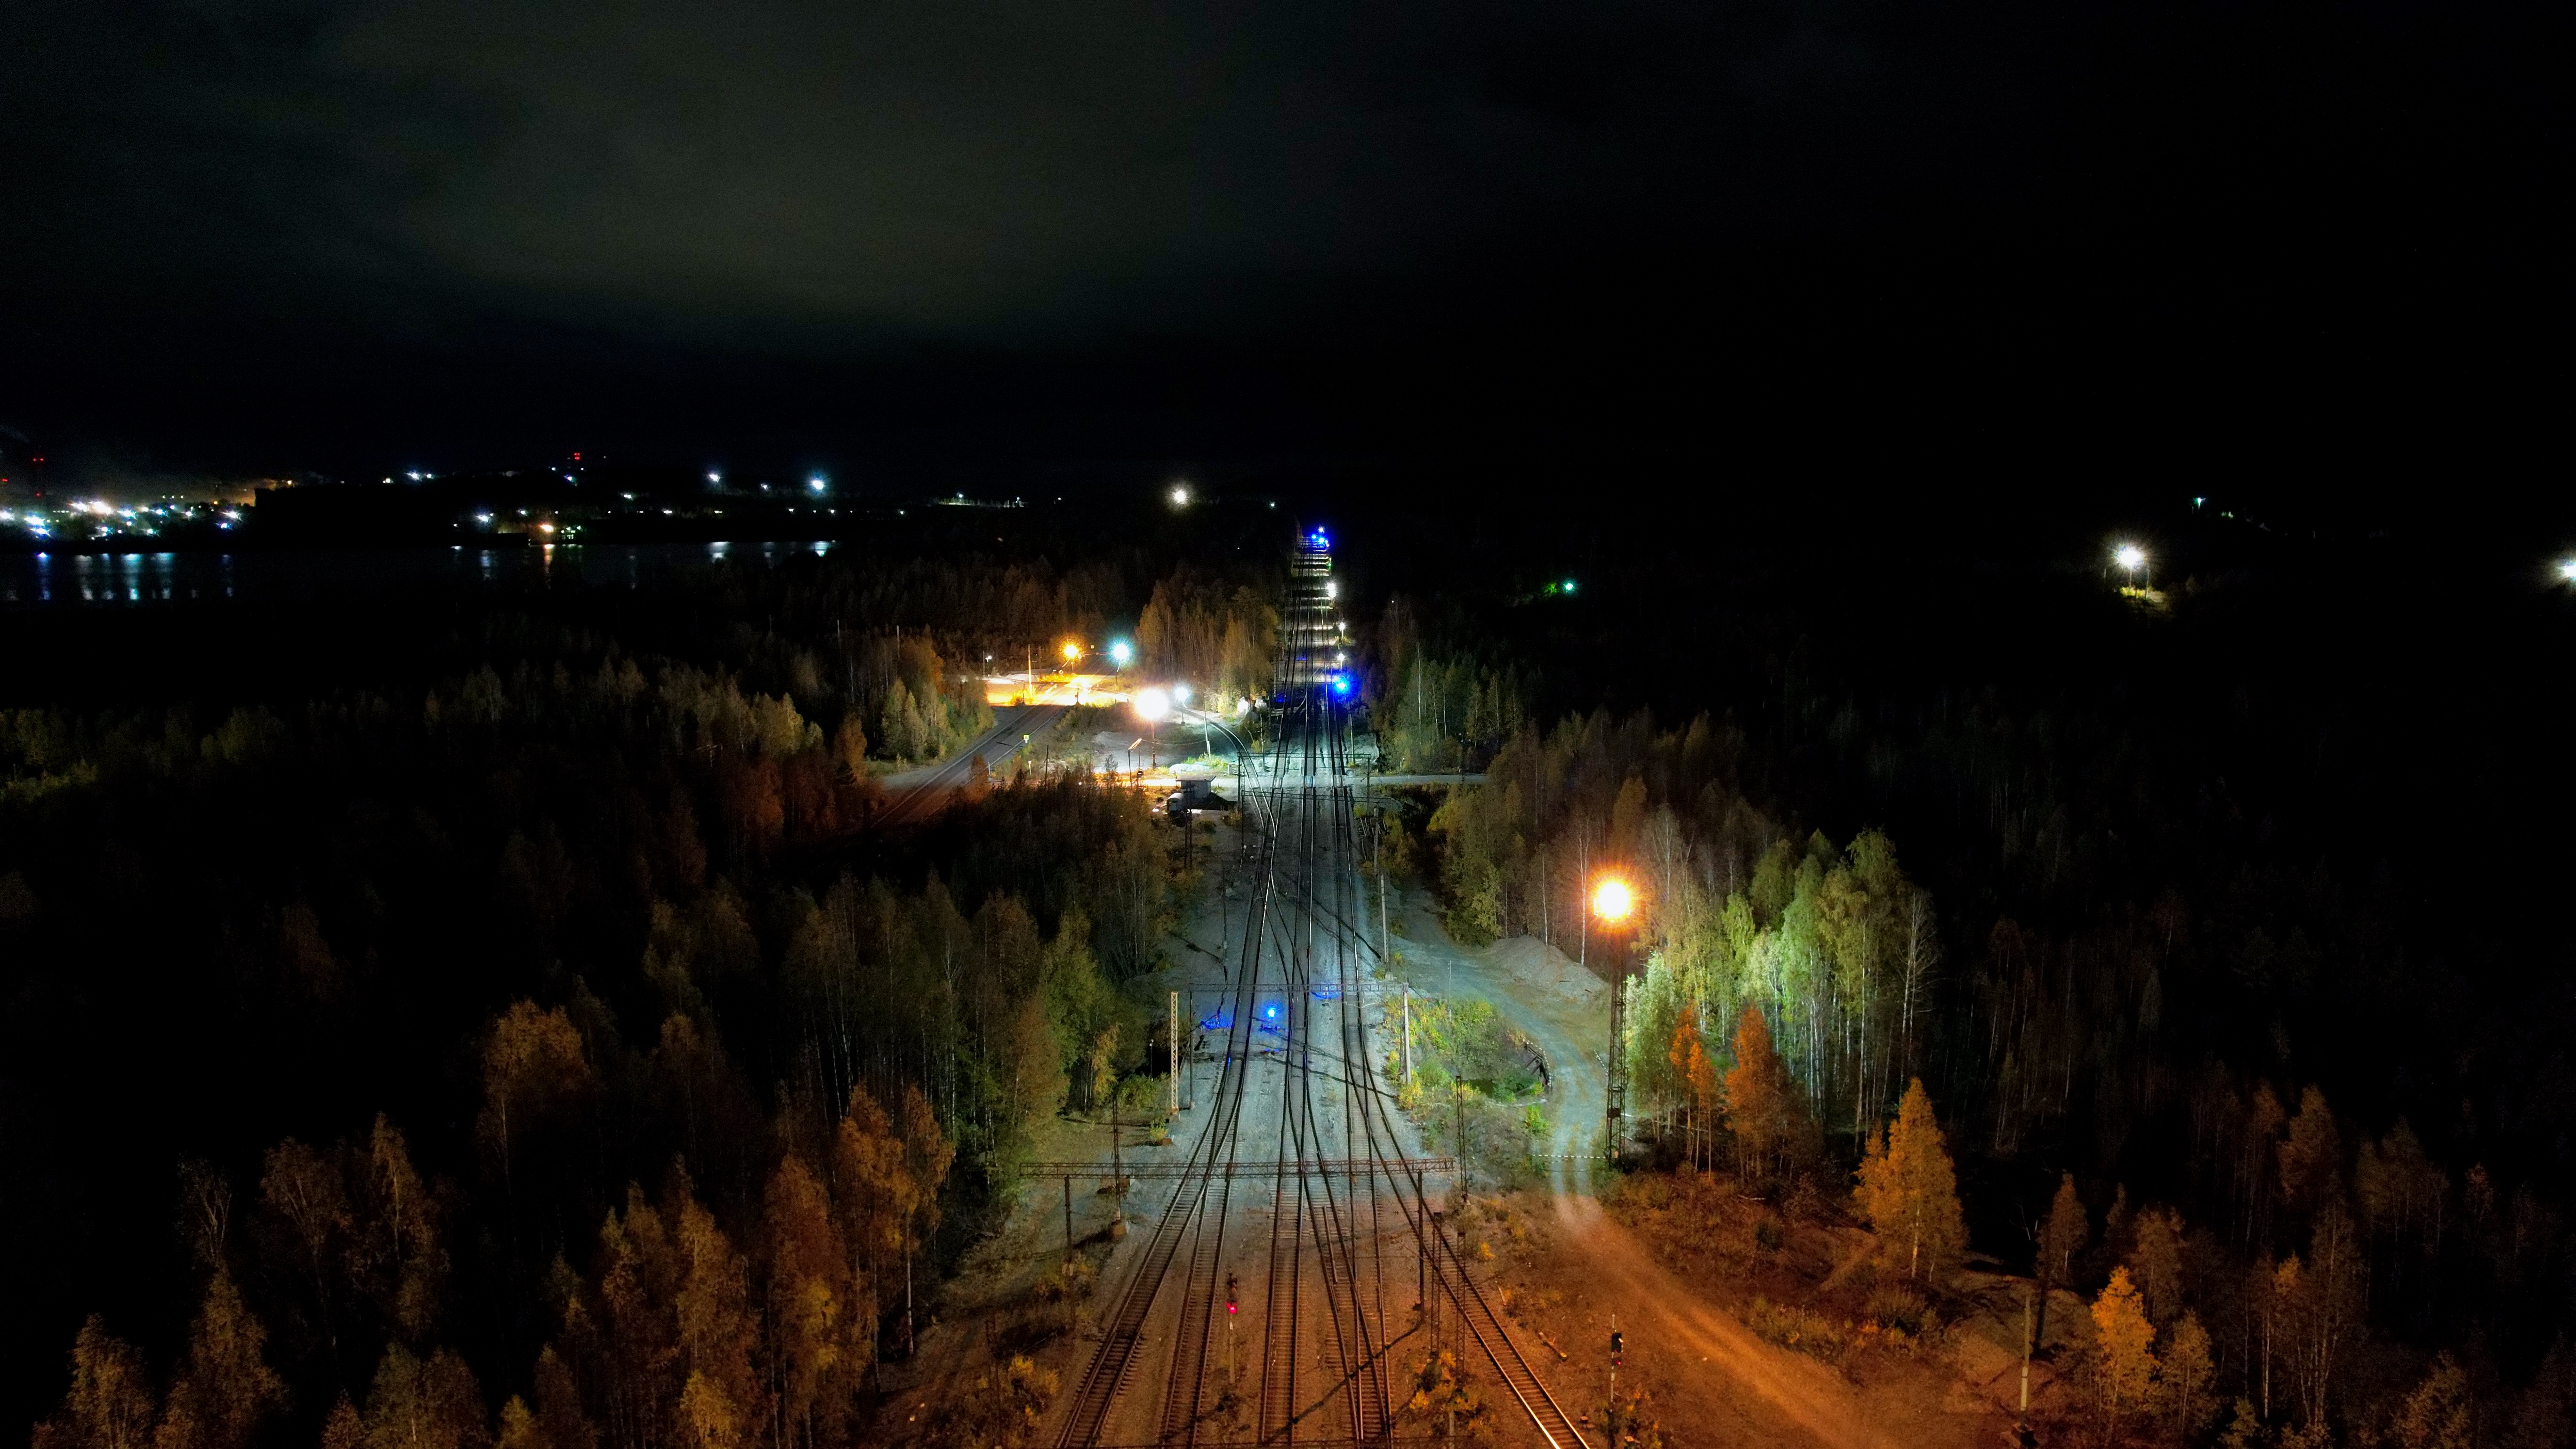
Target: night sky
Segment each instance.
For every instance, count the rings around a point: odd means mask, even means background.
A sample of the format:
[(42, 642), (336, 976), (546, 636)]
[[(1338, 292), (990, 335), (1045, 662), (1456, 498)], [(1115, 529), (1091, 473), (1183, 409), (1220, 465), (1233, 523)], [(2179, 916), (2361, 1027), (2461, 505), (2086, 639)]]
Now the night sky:
[(1345, 476), (1500, 459), (1707, 468), (1902, 456), (2030, 474), (2208, 465), (2250, 474), (2343, 461), (2510, 459), (2538, 432), (2559, 361), (2568, 137), (2563, 24), (2530, 0), (1731, 0), (1720, 4), (1175, 6), (730, 4), (14, 0), (0, 124), (0, 417), (97, 475), (466, 467), (578, 448), (671, 461), (832, 467), (861, 486), (1115, 484), (1177, 466), (1240, 479)]

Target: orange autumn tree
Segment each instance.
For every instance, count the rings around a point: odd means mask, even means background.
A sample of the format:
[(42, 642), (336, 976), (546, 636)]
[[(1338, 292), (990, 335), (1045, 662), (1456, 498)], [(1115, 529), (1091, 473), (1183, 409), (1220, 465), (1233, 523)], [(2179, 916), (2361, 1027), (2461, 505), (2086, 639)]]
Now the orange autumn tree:
[(1911, 1083), (1901, 1103), (1897, 1120), (1867, 1140), (1855, 1196), (1860, 1211), (1878, 1236), (1883, 1260), (1902, 1267), (1909, 1281), (1936, 1285), (1945, 1279), (1967, 1244), (1952, 1162), (1920, 1078)]
[(1676, 1082), (1682, 1087), (1687, 1110), (1688, 1159), (1693, 1166), (1703, 1165), (1712, 1145), (1718, 1079), (1705, 1051), (1696, 1007), (1687, 1003), (1682, 1007), (1668, 1053)]
[(107, 1331), (102, 1317), (93, 1314), (78, 1332), (71, 1356), (71, 1382), (59, 1414), (35, 1427), (32, 1449), (148, 1449), (152, 1439), (155, 1413), (154, 1395), (136, 1350)]
[(1757, 1007), (1747, 1006), (1740, 1018), (1734, 1040), (1735, 1065), (1725, 1075), (1725, 1115), (1736, 1142), (1739, 1172), (1753, 1179), (1773, 1177), (1795, 1153), (1807, 1132), (1804, 1104), (1797, 1085), (1774, 1047), (1768, 1024)]
[(2102, 1411), (2105, 1442), (2117, 1442), (2124, 1422), (2145, 1406), (2156, 1385), (2158, 1363), (2152, 1351), (2154, 1331), (2125, 1265), (2113, 1269), (2109, 1282), (2090, 1309), (2096, 1338), (2091, 1363), (2094, 1390)]

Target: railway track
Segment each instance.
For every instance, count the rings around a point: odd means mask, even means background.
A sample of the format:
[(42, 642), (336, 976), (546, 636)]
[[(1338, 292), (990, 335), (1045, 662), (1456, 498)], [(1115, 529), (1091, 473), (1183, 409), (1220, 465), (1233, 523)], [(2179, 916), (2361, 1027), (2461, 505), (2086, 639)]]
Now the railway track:
[[(1485, 1362), (1549, 1449), (1591, 1449), (1519, 1349), (1439, 1225), (1429, 1181), (1454, 1169), (1453, 1160), (1407, 1154), (1392, 1092), (1379, 1082), (1365, 992), (1378, 947), (1364, 927), (1347, 749), (1348, 711), (1336, 700), (1335, 677), (1293, 650), (1283, 650), (1278, 677), (1286, 694), (1269, 748), (1240, 767), (1246, 817), (1253, 828), (1253, 902), (1227, 979), (1224, 1059), (1197, 1139), (1183, 1162), (1142, 1168), (1135, 1174), (1174, 1182), (1172, 1200), (1129, 1260), (1056, 1438), (1061, 1449), (1096, 1449), (1149, 1432), (1158, 1446), (1381, 1445), (1407, 1441), (1396, 1421), (1407, 1364), (1434, 1353), (1449, 1333)], [(1258, 1363), (1241, 1362), (1231, 1383), (1216, 1365), (1232, 1268), (1259, 1306)], [(1299, 565), (1298, 639), (1319, 638), (1329, 561)], [(1151, 1406), (1117, 1407), (1130, 1391), (1156, 1394)], [(1038, 1170), (1074, 1176), (1086, 1165), (1049, 1162)]]

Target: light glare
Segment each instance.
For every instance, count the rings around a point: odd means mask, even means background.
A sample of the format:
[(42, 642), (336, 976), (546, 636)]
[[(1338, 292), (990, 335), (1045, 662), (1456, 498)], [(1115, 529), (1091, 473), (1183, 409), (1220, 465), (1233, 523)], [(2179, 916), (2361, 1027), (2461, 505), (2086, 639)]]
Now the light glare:
[(1149, 723), (1159, 721), (1168, 715), (1172, 703), (1171, 696), (1160, 688), (1148, 688), (1138, 692), (1133, 701), (1134, 711), (1139, 719)]
[(1605, 879), (1596, 886), (1592, 903), (1594, 914), (1605, 921), (1614, 923), (1626, 919), (1633, 908), (1632, 894), (1625, 882), (1615, 879)]

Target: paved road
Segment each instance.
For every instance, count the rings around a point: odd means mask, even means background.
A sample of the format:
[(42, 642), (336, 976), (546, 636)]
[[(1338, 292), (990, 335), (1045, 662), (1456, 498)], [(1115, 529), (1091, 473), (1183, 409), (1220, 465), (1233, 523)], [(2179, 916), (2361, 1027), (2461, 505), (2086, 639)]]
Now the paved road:
[(937, 765), (888, 776), (889, 805), (875, 821), (880, 828), (915, 823), (937, 813), (971, 777), (972, 761), (981, 757), (989, 770), (998, 777), (1023, 746), (1023, 737), (1037, 735), (1053, 727), (1066, 708), (1060, 704), (996, 708), (994, 725), (949, 759)]

